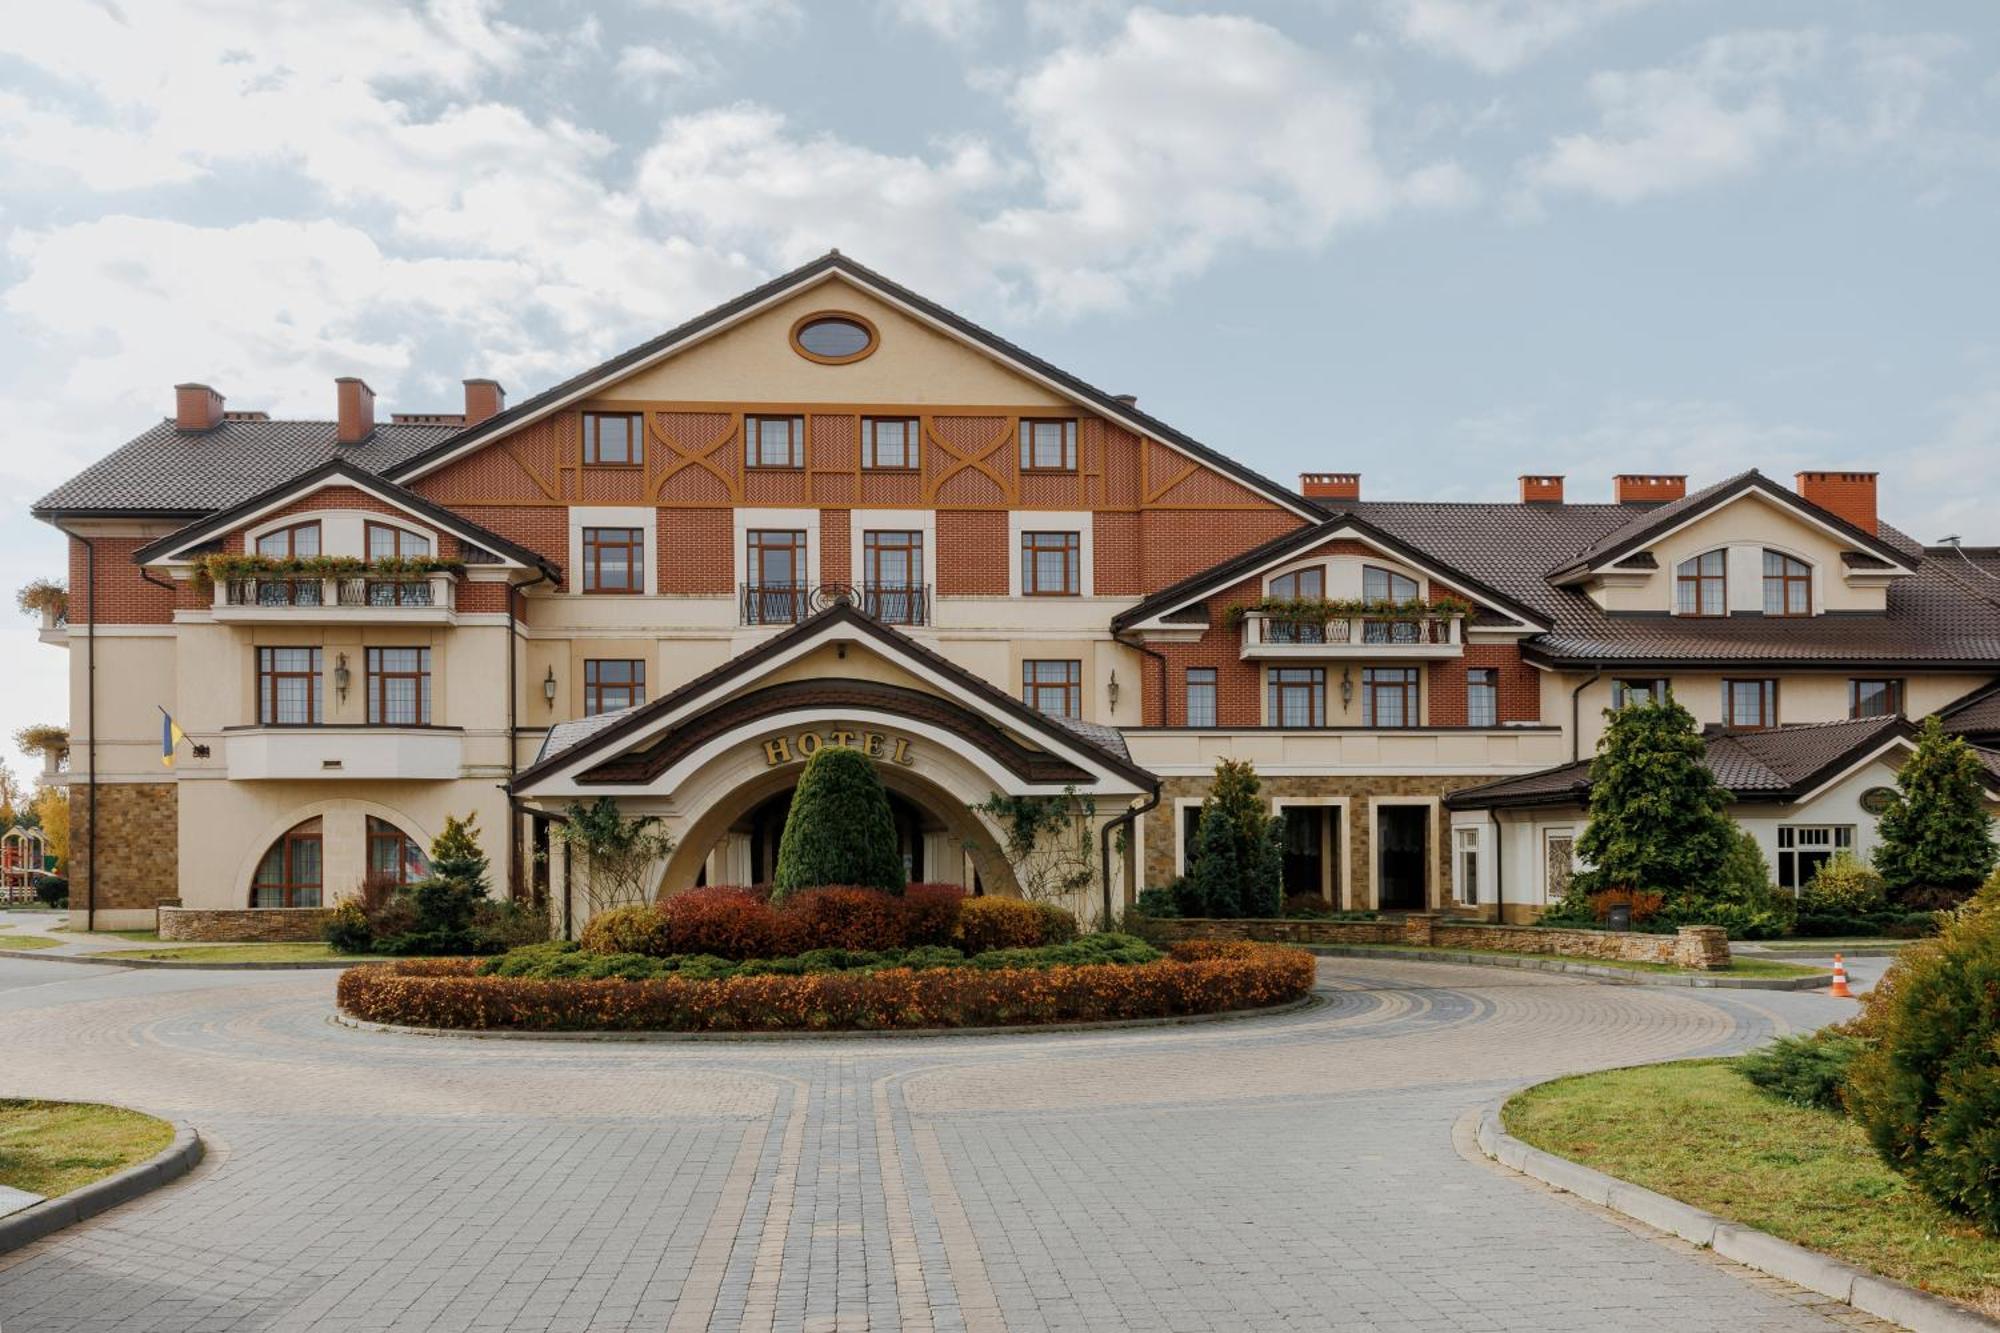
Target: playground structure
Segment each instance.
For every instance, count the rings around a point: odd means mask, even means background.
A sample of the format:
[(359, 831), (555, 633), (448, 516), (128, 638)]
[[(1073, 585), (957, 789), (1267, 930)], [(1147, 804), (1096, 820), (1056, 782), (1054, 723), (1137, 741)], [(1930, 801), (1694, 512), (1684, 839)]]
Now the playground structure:
[(18, 902), (33, 901), (36, 897), (33, 881), (36, 876), (49, 870), (45, 835), (38, 829), (16, 827), (0, 835), (0, 902)]

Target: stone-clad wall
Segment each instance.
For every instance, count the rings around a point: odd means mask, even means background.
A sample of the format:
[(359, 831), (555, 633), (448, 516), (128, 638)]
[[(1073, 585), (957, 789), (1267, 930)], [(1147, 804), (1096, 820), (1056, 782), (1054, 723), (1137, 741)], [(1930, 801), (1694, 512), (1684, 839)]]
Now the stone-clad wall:
[(228, 910), (189, 909), (163, 904), (158, 911), (158, 932), (162, 940), (205, 942), (290, 942), (319, 940), (333, 909), (323, 908), (236, 909)]
[(95, 804), (102, 807), (97, 837), (98, 873), (94, 906), (98, 909), (153, 909), (159, 902), (177, 897), (178, 793), (175, 783), (73, 784), (70, 788), (71, 839), (69, 865), (73, 909), (83, 909), (91, 875), (89, 824)]
[(1404, 944), (1438, 948), (1540, 954), (1664, 964), (1700, 970), (1727, 968), (1731, 959), (1725, 930), (1711, 926), (1683, 927), (1674, 935), (1501, 925), (1455, 921), (1429, 914), (1413, 914), (1399, 919), (1376, 921), (1343, 921), (1300, 919), (1184, 919), (1158, 923), (1176, 937), (1233, 938), (1300, 944)]

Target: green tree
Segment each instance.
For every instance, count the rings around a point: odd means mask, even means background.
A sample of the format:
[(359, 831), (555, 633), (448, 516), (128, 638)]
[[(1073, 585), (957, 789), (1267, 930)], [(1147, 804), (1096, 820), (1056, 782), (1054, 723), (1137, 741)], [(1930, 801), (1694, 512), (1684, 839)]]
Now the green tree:
[(1931, 715), (1921, 726), (1915, 750), (1896, 776), (1896, 794), (1880, 818), (1874, 862), (1891, 893), (1928, 888), (1958, 891), (1976, 888), (1993, 869), (1996, 859), (1990, 820), (1984, 809), (1984, 767), (1963, 738), (1946, 734), (1937, 718)]
[(1274, 917), (1280, 914), (1282, 897), (1282, 824), (1262, 799), (1260, 782), (1250, 761), (1219, 760), (1197, 826), (1193, 856), (1181, 885), (1181, 910), (1184, 915), (1223, 917)]
[(885, 789), (873, 764), (855, 748), (828, 745), (818, 750), (805, 764), (795, 789), (781, 840), (774, 879), (774, 902), (802, 889), (828, 885), (861, 885), (900, 894), (905, 886), (906, 874)]
[(444, 827), (432, 842), (429, 859), (432, 877), (451, 881), (465, 887), (476, 896), (485, 896), (489, 887), (489, 862), (478, 842), (477, 814), (473, 812), (463, 820), (447, 815)]
[(1578, 875), (1577, 891), (1623, 886), (1660, 892), (1669, 898), (1688, 893), (1705, 896), (1718, 882), (1736, 844), (1738, 830), (1726, 813), (1731, 797), (1704, 764), (1705, 746), (1692, 714), (1670, 698), (1656, 703), (1633, 705), (1613, 712), (1590, 769), (1589, 823), (1578, 839), (1576, 851), (1592, 868)]

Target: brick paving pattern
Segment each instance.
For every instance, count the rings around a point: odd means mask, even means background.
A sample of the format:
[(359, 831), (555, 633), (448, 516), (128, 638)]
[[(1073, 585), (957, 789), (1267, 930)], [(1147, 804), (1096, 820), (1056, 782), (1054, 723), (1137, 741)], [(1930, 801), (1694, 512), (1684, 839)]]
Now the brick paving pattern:
[(1453, 1128), (1465, 1110), (1528, 1080), (1613, 1064), (1727, 1052), (1851, 1013), (1851, 1003), (1786, 992), (1700, 993), (1392, 960), (1323, 960), (1320, 1005), (1273, 1018), (1174, 1028), (996, 1038), (675, 1044), (427, 1039), (358, 1031), (329, 1022), (333, 974), (128, 971), (0, 958), (0, 1021), (8, 1033), (0, 1093), (120, 1101), (192, 1120), (209, 1140), (209, 1160), (186, 1180), (0, 1259), (0, 1328), (9, 1333), (198, 1330), (1151, 1330), (1806, 1330), (1869, 1325), (1845, 1310), (1461, 1155)]

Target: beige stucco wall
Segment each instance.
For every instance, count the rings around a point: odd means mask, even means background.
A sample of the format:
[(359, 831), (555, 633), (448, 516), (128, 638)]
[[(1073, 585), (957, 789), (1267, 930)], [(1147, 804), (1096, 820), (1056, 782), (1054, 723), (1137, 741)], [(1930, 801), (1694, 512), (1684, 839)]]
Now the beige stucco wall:
[(1151, 730), (1126, 733), (1133, 760), (1156, 774), (1194, 776), (1210, 774), (1219, 759), (1251, 759), (1262, 776), (1322, 775), (1333, 781), (1345, 776), (1394, 774), (1442, 775), (1526, 773), (1567, 761), (1567, 747), (1562, 733), (1552, 729), (1522, 728), (1491, 731), (1451, 730), (1405, 734), (1390, 732), (1320, 732)]
[(1879, 581), (1850, 586), (1839, 555), (1853, 544), (1838, 539), (1794, 516), (1753, 491), (1700, 518), (1652, 547), (1659, 568), (1643, 579), (1628, 583), (1621, 573), (1617, 584), (1596, 589), (1592, 596), (1606, 609), (1626, 611), (1668, 611), (1674, 607), (1675, 571), (1679, 564), (1696, 555), (1724, 546), (1729, 549), (1727, 596), (1730, 611), (1762, 611), (1762, 550), (1772, 548), (1804, 560), (1813, 567), (1813, 606), (1816, 614), (1825, 611), (1883, 611), (1887, 595)]
[[(603, 391), (601, 401), (634, 401), (805, 403), (903, 403), (925, 405), (1056, 407), (1067, 401), (836, 277), (792, 297), (660, 365), (640, 371)], [(789, 343), (792, 325), (804, 315), (833, 309), (859, 314), (875, 324), (881, 341), (872, 356), (844, 365), (822, 365), (798, 356)]]

